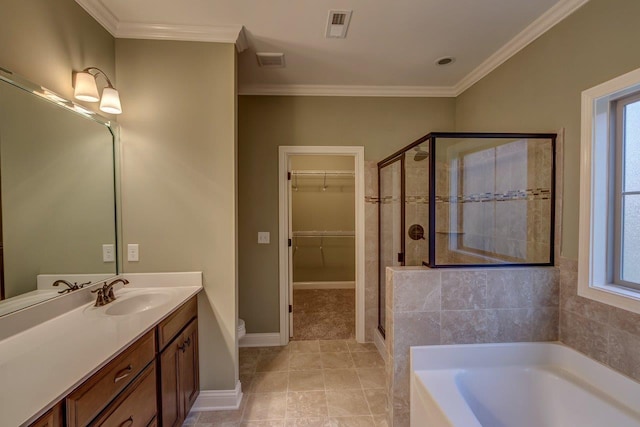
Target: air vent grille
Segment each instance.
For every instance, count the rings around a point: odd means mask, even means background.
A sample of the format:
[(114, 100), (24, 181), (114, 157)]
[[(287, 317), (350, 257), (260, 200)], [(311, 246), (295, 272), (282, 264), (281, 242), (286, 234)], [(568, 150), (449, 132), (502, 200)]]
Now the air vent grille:
[(332, 25), (344, 25), (346, 16), (346, 14), (342, 13), (334, 13), (332, 17)]
[(285, 67), (284, 54), (282, 53), (275, 53), (257, 52), (256, 55), (258, 63), (260, 67), (271, 68), (281, 68)]
[(346, 36), (352, 14), (352, 10), (330, 10), (327, 24), (326, 33), (326, 38), (346, 38)]

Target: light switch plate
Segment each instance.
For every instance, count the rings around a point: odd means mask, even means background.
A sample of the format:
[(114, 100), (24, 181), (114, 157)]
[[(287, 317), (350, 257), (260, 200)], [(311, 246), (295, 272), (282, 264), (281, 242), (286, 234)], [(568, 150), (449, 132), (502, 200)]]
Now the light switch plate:
[(258, 244), (269, 244), (270, 242), (270, 232), (258, 232)]
[(103, 262), (115, 262), (115, 252), (114, 245), (112, 244), (103, 244), (102, 247), (103, 258)]
[(135, 262), (139, 261), (139, 245), (137, 244), (128, 244), (128, 248), (127, 252), (128, 256), (128, 261)]

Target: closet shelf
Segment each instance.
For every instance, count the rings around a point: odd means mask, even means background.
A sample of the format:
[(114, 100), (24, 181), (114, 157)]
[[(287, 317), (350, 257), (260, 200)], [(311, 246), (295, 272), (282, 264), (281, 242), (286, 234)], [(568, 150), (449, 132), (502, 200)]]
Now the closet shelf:
[(291, 170), (291, 175), (295, 177), (317, 177), (322, 178), (326, 176), (328, 178), (336, 178), (355, 177), (355, 172), (347, 170), (327, 170), (329, 171), (321, 170)]
[(293, 231), (293, 237), (355, 237), (355, 231)]

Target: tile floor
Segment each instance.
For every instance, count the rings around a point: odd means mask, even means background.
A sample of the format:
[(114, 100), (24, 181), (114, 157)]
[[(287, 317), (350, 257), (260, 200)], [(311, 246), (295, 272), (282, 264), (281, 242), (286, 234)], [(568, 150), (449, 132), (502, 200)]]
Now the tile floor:
[(293, 340), (322, 340), (355, 339), (355, 289), (313, 289), (311, 290), (294, 290), (293, 301), (293, 326), (294, 335)]
[(312, 341), (292, 341), (285, 347), (240, 348), (240, 378), (244, 394), (240, 410), (191, 413), (184, 426), (211, 427), (316, 427), (388, 427), (386, 415), (387, 399), (384, 362), (372, 343), (359, 344), (353, 340), (316, 340)]

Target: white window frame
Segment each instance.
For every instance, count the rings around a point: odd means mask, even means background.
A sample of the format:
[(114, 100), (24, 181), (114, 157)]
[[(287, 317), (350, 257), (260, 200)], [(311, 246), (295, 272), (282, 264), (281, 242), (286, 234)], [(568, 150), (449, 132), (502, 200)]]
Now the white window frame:
[(615, 202), (615, 196), (616, 140), (615, 101), (626, 97), (640, 90), (640, 68), (624, 75), (582, 92), (582, 113), (580, 171), (579, 253), (578, 258), (578, 295), (640, 314), (640, 290), (626, 287), (616, 284), (614, 268), (615, 224), (611, 208)]

